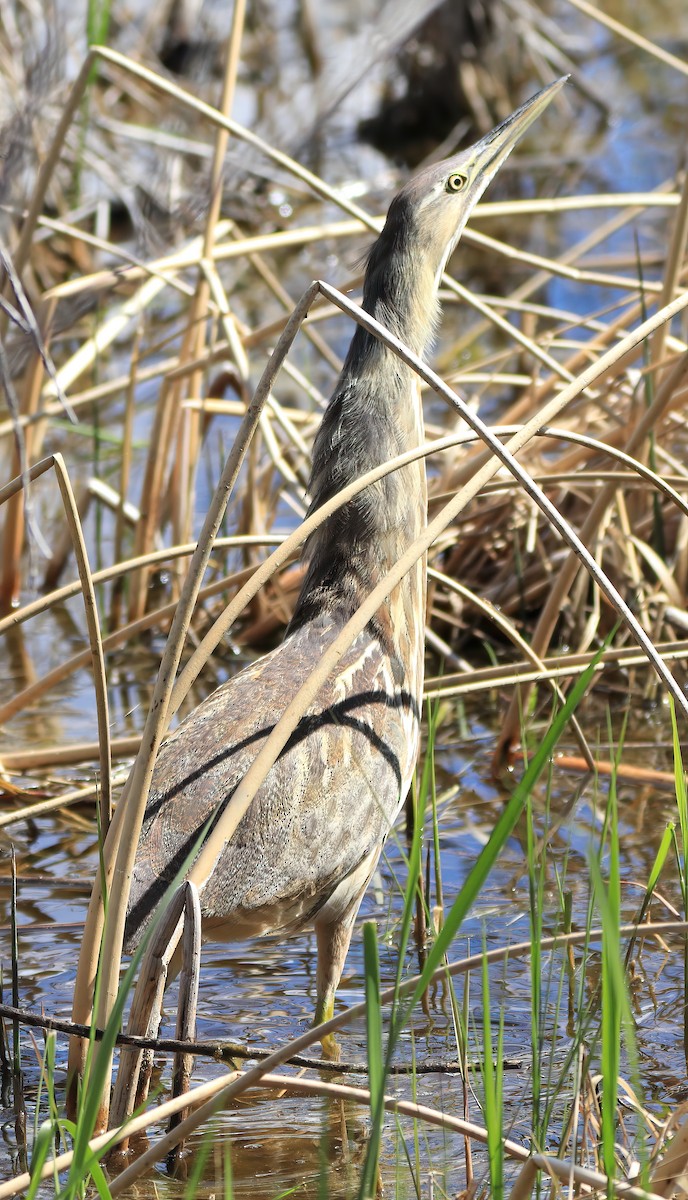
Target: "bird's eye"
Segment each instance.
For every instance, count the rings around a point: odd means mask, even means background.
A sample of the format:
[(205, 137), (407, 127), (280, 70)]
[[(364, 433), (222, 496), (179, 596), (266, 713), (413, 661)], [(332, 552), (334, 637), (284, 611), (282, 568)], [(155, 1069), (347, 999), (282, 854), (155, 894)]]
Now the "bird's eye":
[(455, 193), (464, 189), (468, 181), (466, 175), (457, 172), (452, 174), (447, 178), (446, 185), (446, 190), (449, 192)]

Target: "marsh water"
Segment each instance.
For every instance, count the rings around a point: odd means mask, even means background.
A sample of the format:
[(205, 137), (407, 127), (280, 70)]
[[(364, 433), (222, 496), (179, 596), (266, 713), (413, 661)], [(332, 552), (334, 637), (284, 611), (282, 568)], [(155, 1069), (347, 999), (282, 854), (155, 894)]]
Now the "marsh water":
[[(569, 169), (577, 190), (647, 191), (673, 175), (684, 154), (688, 115), (685, 80), (560, 4), (554, 14), (582, 60), (581, 76), (611, 104), (607, 115), (578, 95), (572, 98), (558, 146), (571, 144)], [(222, 1194), (223, 1148), (230, 1144), (234, 1186), (255, 1199), (288, 1193), (315, 1194), (326, 1177), (328, 1196), (349, 1196), (355, 1189), (368, 1126), (365, 1110), (347, 1107), (344, 1139), (339, 1107), (328, 1101), (255, 1093), (216, 1117), (211, 1133), (213, 1145), (196, 1194)], [(83, 808), (17, 824), (2, 833), (2, 848), (17, 857), (19, 994), (22, 1007), (68, 1018), (88, 894), (97, 865), (94, 815)], [(415, 1013), (400, 1046), (399, 1060), (418, 1064), (414, 1095), (421, 1103), (481, 1122), (479, 1060), (486, 1018), (504, 1021), (504, 1105), (511, 1137), (528, 1145), (532, 1133), (531, 968), (525, 956), (491, 967), (489, 999), (485, 1000), (478, 975), (456, 980), (455, 992), (468, 1017), (469, 1059), (476, 1064), (466, 1101), (458, 1076), (423, 1069), (425, 1062), (457, 1060), (455, 1025), (449, 984), (437, 985)], [(269, 1048), (295, 1037), (312, 1019), (316, 946), (312, 934), (204, 949), (198, 1024), (199, 1039), (244, 1039)], [(503, 807), (509, 789), (492, 777), (491, 756), (506, 697), (496, 692), (483, 699), (444, 704), (436, 744), (438, 820), (444, 909), (449, 909)], [(547, 838), (543, 933), (560, 929), (563, 897), (570, 893), (573, 925), (584, 926), (591, 897), (589, 860), (601, 849), (608, 785), (555, 769), (532, 798), (536, 837)], [(646, 943), (635, 951), (631, 996), (646, 1107), (659, 1116), (686, 1096), (685, 994), (682, 946), (671, 942), (664, 947)], [(602, 760), (612, 758), (623, 724), (624, 762), (672, 771), (669, 709), (640, 675), (630, 713), (618, 711), (617, 693), (600, 691), (583, 716), (586, 734)], [(455, 960), (481, 947), (524, 941), (531, 935), (525, 823), (508, 843), (453, 947)], [(654, 785), (618, 784), (623, 918), (633, 920), (667, 822), (676, 818), (673, 794)], [(364, 901), (339, 993), (340, 1006), (363, 999), (361, 921), (373, 918), (378, 927), (383, 985), (395, 977), (407, 847), (401, 820)], [(90, 675), (84, 670), (10, 722), (2, 732), (0, 751), (95, 740), (96, 728)], [(0, 668), (3, 693), (10, 694), (84, 645), (80, 603), (75, 598), (5, 639)], [(572, 1021), (563, 958), (554, 956), (543, 963), (543, 1041), (548, 1047), (544, 1092), (552, 1106), (550, 1150), (555, 1148), (572, 1081), (567, 1056)], [(116, 652), (108, 661), (112, 730), (116, 738), (141, 732), (164, 639), (154, 636)], [(423, 1191), (456, 1194), (466, 1185), (463, 1139), (424, 1127), (420, 1135)], [(375, 150), (360, 149), (351, 134), (343, 154), (335, 136), (322, 144), (322, 174), (341, 184), (356, 160), (356, 174), (369, 176), (379, 200), (400, 174)], [(416, 1156), (411, 1122), (387, 1118), (381, 1173), (389, 1192), (412, 1192), (407, 1160)], [(615, 15), (682, 52), (679, 7), (669, 2), (640, 9), (619, 3)], [(557, 252), (583, 235), (583, 217), (575, 212), (535, 226), (527, 235), (532, 248)], [(9, 1088), (2, 1095), (0, 1176), (10, 1176), (20, 1167)], [(30, 1119), (38, 1085), (41, 1038), (22, 1034), (22, 1064)], [(0, 865), (0, 957), (5, 981), (10, 975), (8, 856)], [(548, 302), (571, 313), (580, 310), (583, 300), (573, 283), (559, 279), (548, 285)], [(365, 1061), (365, 1030), (359, 1022), (339, 1036), (343, 1062)], [(242, 654), (225, 646), (214, 672), (200, 681), (197, 699), (242, 663)], [(659, 917), (681, 907), (678, 880), (668, 873), (654, 912)], [(537, 194), (555, 151), (554, 144), (534, 156), (532, 175), (520, 187)], [(646, 247), (665, 245), (665, 214), (644, 218), (639, 231)], [(318, 269), (316, 248), (294, 264), (293, 295)], [(182, 1196), (184, 1185), (160, 1168), (154, 1180), (158, 1195)], [(141, 394), (136, 437), (145, 444), (154, 397)], [(588, 287), (583, 302), (589, 312), (613, 301), (614, 295)], [(604, 247), (610, 256), (630, 253), (634, 234), (628, 230)], [(89, 764), (53, 771), (72, 783), (93, 778)], [(91, 523), (86, 528), (103, 561), (107, 561), (108, 535)], [(597, 988), (594, 945), (587, 978), (578, 983), (581, 999)], [(437, 903), (430, 822), (424, 848), (431, 864), (429, 903)], [(164, 1034), (174, 1034), (175, 987), (167, 993)], [(198, 1059), (193, 1080), (207, 1079), (223, 1068)], [(410, 1096), (410, 1080), (396, 1075), (389, 1082), (389, 1093)], [(473, 1168), (478, 1180), (485, 1179), (486, 1159), (475, 1147)], [(37, 795), (50, 784), (38, 774), (23, 780)], [(333, 36), (345, 36), (339, 6), (333, 6)], [(58, 1039), (58, 1085), (66, 1062), (65, 1039)], [(70, 464), (77, 474), (92, 467), (87, 440), (82, 463)], [(358, 90), (359, 110), (374, 91), (373, 82)], [(419, 966), (415, 947), (407, 954), (406, 974)], [(160, 1076), (161, 1096), (169, 1091), (169, 1067)], [(189, 1142), (193, 1153), (207, 1129)], [(355, 105), (346, 119), (353, 128)]]
[[(223, 1163), (215, 1161), (224, 1137), (231, 1142), (233, 1180), (256, 1196), (277, 1196), (292, 1188), (315, 1193), (326, 1162), (329, 1195), (348, 1195), (355, 1186), (357, 1160), (365, 1146), (366, 1114), (350, 1105), (347, 1111), (347, 1145), (343, 1149), (339, 1106), (334, 1102), (268, 1094), (249, 1097), (217, 1117), (212, 1135), (215, 1151), (203, 1172), (203, 1195), (214, 1192)], [(21, 1004), (33, 1010), (68, 1017), (89, 883), (94, 866), (92, 823), (75, 814), (35, 822), (12, 833), (19, 864), (19, 951)], [(199, 1039), (243, 1040), (269, 1049), (296, 1036), (310, 1022), (314, 1000), (315, 945), (312, 934), (204, 949), (198, 1027)], [(438, 808), (444, 905), (449, 907), (498, 818), (506, 795), (490, 779), (493, 719), (483, 708), (463, 713), (464, 732), (458, 736), (451, 713), (438, 734)], [(480, 1123), (482, 1026), (488, 1011), (496, 1033), (501, 1013), (504, 1021), (504, 1096), (511, 1137), (527, 1146), (532, 1126), (531, 968), (525, 955), (491, 968), (490, 996), (486, 1006), (478, 973), (456, 980), (456, 995), (468, 1014), (469, 1059), (475, 1067), (467, 1116)], [(671, 942), (664, 949), (647, 942), (635, 952), (632, 997), (646, 1106), (658, 1115), (685, 1097), (684, 984), (682, 955)], [(606, 807), (606, 789), (556, 773), (551, 788), (534, 797), (535, 826), (540, 835), (551, 829), (543, 896), (543, 934), (561, 929), (560, 890), (571, 893), (573, 927), (584, 927), (590, 897), (589, 858), (598, 854)], [(453, 948), (452, 959), (479, 950), (527, 940), (531, 936), (525, 822), (508, 844)], [(463, 1087), (458, 1076), (424, 1071), (426, 1062), (456, 1062), (457, 1046), (449, 987), (445, 983), (430, 990), (425, 1010), (418, 1008), (403, 1038), (396, 1059), (417, 1064), (415, 1095), (418, 1102), (459, 1115), (464, 1112)], [(624, 919), (632, 920), (665, 826), (674, 815), (672, 797), (657, 790), (620, 785), (619, 808)], [(556, 1136), (572, 1084), (566, 1055), (572, 1032), (562, 954), (543, 958), (543, 1033), (548, 1075), (544, 1090), (552, 1110), (550, 1151), (556, 1150)], [(382, 984), (393, 983), (405, 877), (403, 826), (388, 843), (383, 861), (363, 903), (358, 923), (373, 918), (378, 927)], [(626, 733), (626, 759), (671, 767), (667, 748), (668, 714), (650, 705)], [(424, 1129), (423, 1176), (433, 1173), (451, 1195), (465, 1184), (463, 1139)], [(389, 1118), (384, 1145), (382, 1174), (389, 1184), (405, 1174), (405, 1156), (412, 1151), (411, 1121)], [(353, 940), (339, 994), (340, 1006), (363, 1000), (363, 962), (360, 932)], [(365, 1030), (361, 1022), (339, 1034), (343, 1062), (365, 1063)], [(37, 1084), (39, 1047), (24, 1039), (23, 1060), (29, 1104)], [(593, 947), (575, 1010), (580, 1013), (598, 985), (595, 969), (600, 957)], [(9, 1107), (4, 1124), (3, 1174), (11, 1172), (17, 1162)], [(163, 1035), (174, 1036), (176, 986), (168, 992)], [(180, 1195), (182, 1185), (162, 1173), (157, 1180), (160, 1195)], [(392, 1095), (410, 1097), (409, 1079), (393, 1076), (387, 1089)], [(200, 1081), (224, 1069), (197, 1059), (193, 1080)], [(679, 891), (664, 878), (662, 896), (680, 908)], [(477, 1147), (473, 1166), (479, 1180), (484, 1175), (485, 1162)], [(413, 974), (419, 964), (414, 950), (409, 952), (405, 973)], [(167, 1067), (159, 1079), (163, 1097), (170, 1087)], [(59, 1040), (58, 1065), (66, 1065), (64, 1039)], [(190, 1140), (190, 1151), (209, 1135), (207, 1130)], [(661, 904), (652, 910), (659, 919), (666, 913)], [(358, 1074), (346, 1079), (365, 1085)]]

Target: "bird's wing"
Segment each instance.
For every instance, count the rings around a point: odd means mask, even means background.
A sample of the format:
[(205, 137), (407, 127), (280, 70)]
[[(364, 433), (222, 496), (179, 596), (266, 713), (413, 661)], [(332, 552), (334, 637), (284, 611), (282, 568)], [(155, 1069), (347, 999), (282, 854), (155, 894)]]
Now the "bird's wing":
[[(400, 670), (368, 632), (357, 639), (298, 726), (229, 839), (212, 874), (202, 886), (202, 909), (207, 922), (228, 922), (227, 936), (239, 936), (302, 924), (315, 914), (337, 885), (384, 839), (406, 794), (417, 750), (418, 716), (415, 700), (405, 691)], [(338, 630), (330, 619), (301, 627), (278, 648), (223, 685), (190, 714), (160, 750), (134, 869), (127, 930), (129, 945), (135, 945), (163, 893), (197, 846), (203, 827), (230, 814), (233, 794), (280, 716)]]

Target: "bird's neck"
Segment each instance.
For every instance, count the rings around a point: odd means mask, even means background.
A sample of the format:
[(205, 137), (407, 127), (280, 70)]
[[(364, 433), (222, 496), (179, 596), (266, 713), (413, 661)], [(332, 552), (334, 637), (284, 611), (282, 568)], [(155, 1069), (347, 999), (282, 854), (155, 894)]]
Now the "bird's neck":
[[(424, 441), (423, 419), (418, 377), (378, 340), (358, 326), (337, 385), (315, 441), (310, 491), (312, 512), (366, 472), (419, 445)], [(345, 621), (424, 529), (427, 519), (427, 492), (424, 460), (419, 460), (388, 475), (368, 487), (323, 523), (306, 545), (307, 571), (291, 627), (298, 627), (325, 611)], [(422, 676), (422, 648), (425, 606), (425, 561), (423, 557), (394, 589), (376, 617), (378, 632), (398, 654), (402, 647), (391, 642), (404, 642), (403, 659), (414, 662), (413, 674), (419, 682)], [(369, 268), (363, 306), (419, 355), (423, 352), (433, 324), (435, 298), (434, 280), (426, 288), (427, 298), (419, 309), (418, 298), (399, 287), (399, 274), (371, 290)], [(412, 322), (411, 311), (422, 314)]]

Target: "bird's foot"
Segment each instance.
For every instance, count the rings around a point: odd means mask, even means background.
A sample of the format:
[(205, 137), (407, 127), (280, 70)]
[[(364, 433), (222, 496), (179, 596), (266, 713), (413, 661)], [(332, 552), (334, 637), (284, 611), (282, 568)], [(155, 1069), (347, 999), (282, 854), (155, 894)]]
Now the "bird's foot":
[[(334, 1016), (334, 994), (329, 994), (317, 1000), (313, 1029), (328, 1022)], [(325, 1033), (321, 1038), (322, 1055), (324, 1059), (334, 1062), (339, 1062), (341, 1058), (341, 1048), (335, 1037), (334, 1033)]]
[(322, 1057), (326, 1060), (332, 1062), (339, 1062), (341, 1059), (341, 1048), (334, 1034), (330, 1033), (324, 1035), (321, 1039)]

